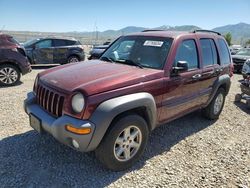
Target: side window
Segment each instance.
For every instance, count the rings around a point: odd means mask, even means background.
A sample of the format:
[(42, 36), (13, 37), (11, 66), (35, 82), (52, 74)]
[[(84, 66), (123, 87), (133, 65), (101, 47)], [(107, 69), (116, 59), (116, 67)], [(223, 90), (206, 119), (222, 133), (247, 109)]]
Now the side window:
[(66, 44), (65, 40), (63, 40), (55, 39), (54, 41), (53, 39), (54, 45), (55, 47), (66, 46)]
[(210, 42), (212, 47), (213, 57), (214, 64), (219, 64), (218, 57), (218, 52), (216, 48), (216, 46), (214, 40), (211, 39)]
[(180, 46), (178, 48), (177, 53), (175, 59), (175, 65), (176, 65), (178, 61), (184, 61), (188, 62), (189, 68), (189, 69), (193, 69), (198, 68), (198, 59), (197, 48), (195, 42), (196, 41), (189, 39), (191, 40), (186, 40), (182, 42)]
[(230, 62), (230, 57), (228, 48), (224, 40), (223, 39), (219, 39), (218, 41), (221, 54), (220, 52), (220, 61), (222, 65), (225, 64), (229, 64)]
[(66, 45), (66, 46), (79, 45), (77, 42), (78, 41), (66, 40), (65, 39)]
[(35, 45), (37, 49), (38, 48), (48, 48), (52, 46), (51, 42), (52, 44), (52, 41), (50, 40), (42, 40), (44, 41), (39, 42)]
[(202, 52), (202, 59), (203, 65), (204, 67), (215, 64), (219, 63), (217, 61), (217, 53), (215, 45), (213, 40), (211, 39), (200, 39), (200, 41)]

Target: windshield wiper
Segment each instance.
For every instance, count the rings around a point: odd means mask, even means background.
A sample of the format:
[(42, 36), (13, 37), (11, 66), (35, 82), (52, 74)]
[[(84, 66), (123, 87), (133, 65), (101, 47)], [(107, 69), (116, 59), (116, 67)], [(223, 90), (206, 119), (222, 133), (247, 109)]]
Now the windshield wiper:
[(100, 59), (105, 61), (105, 60), (110, 62), (115, 63), (113, 59), (106, 56), (102, 56)]
[(125, 63), (130, 64), (137, 66), (142, 69), (143, 69), (143, 66), (139, 63), (135, 62), (131, 60), (127, 60), (129, 59), (125, 60)]

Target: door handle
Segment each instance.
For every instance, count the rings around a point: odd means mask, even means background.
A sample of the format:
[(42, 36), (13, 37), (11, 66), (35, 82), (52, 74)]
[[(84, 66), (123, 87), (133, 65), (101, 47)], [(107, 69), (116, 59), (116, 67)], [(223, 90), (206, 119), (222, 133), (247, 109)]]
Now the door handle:
[(201, 74), (196, 74), (192, 76), (192, 79), (195, 79), (193, 80), (201, 78)]

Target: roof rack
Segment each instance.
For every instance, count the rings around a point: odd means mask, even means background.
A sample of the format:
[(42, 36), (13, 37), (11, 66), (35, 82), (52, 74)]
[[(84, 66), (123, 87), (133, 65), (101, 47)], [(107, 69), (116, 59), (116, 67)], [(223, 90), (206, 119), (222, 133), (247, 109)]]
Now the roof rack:
[(193, 30), (192, 33), (203, 32), (213, 33), (219, 35), (221, 35), (221, 33), (214, 31), (210, 30), (206, 30), (198, 29), (197, 30)]
[(160, 31), (165, 31), (167, 30), (154, 29), (148, 29), (141, 31), (143, 32), (147, 32)]

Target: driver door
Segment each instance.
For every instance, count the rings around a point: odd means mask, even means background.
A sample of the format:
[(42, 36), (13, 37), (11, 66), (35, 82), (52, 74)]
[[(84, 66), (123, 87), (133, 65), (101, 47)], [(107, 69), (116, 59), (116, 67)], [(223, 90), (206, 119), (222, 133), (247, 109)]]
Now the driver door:
[(52, 46), (52, 40), (48, 39), (44, 40), (43, 40), (35, 44), (35, 46), (33, 52), (33, 56), (35, 64), (52, 64), (53, 62), (53, 54), (54, 48)]

